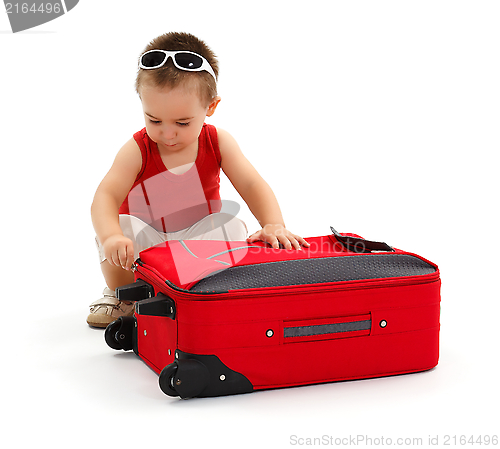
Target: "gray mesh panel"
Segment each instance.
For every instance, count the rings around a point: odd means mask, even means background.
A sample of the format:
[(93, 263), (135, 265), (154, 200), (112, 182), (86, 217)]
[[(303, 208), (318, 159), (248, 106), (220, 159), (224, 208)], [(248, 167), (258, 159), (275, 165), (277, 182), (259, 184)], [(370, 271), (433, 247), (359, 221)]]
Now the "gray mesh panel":
[(324, 258), (290, 260), (227, 268), (200, 281), (190, 290), (194, 292), (223, 292), (228, 290), (310, 284), (359, 280), (424, 275), (437, 271), (433, 266), (414, 256), (402, 254), (367, 254), (358, 256), (344, 256)]

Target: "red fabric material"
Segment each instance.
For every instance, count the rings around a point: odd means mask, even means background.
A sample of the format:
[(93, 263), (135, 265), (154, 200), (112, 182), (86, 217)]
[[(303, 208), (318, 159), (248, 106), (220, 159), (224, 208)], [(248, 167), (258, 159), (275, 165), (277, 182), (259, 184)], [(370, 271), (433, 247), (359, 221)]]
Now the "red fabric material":
[(169, 241), (145, 250), (141, 252), (140, 257), (143, 262), (154, 267), (166, 278), (179, 287), (189, 289), (197, 282), (212, 273), (233, 266), (240, 266), (268, 262), (357, 254), (349, 252), (332, 236), (305, 238), (312, 245), (299, 251), (294, 250), (274, 249), (268, 244), (260, 241), (251, 243), (244, 241), (203, 241), (197, 240)]
[[(215, 354), (230, 368), (245, 375), (256, 389), (269, 388), (406, 373), (431, 369), (438, 363), (439, 315), (439, 279), (426, 284), (399, 286), (395, 282), (389, 287), (367, 289), (360, 285), (350, 289), (290, 289), (288, 296), (283, 294), (283, 288), (259, 296), (256, 292), (251, 296), (243, 297), (233, 294), (196, 300), (192, 298), (176, 299), (178, 314), (178, 348), (184, 352), (198, 354)], [(361, 331), (357, 334), (323, 336), (285, 341), (283, 329), (288, 320), (314, 320), (325, 317), (342, 319), (343, 317), (371, 315), (371, 329), (367, 332)], [(274, 334), (270, 339), (266, 334), (268, 329), (272, 329)], [(384, 329), (379, 324), (382, 319), (388, 322)]]
[(145, 128), (134, 134), (134, 138), (140, 148), (143, 162), (142, 167), (128, 195), (119, 209), (119, 213), (134, 215), (161, 232), (172, 232), (187, 228), (209, 214), (219, 212), (221, 208), (221, 200), (219, 191), (221, 158), (220, 154), (216, 128), (212, 125), (204, 124), (198, 140), (198, 152), (195, 164), (192, 168), (182, 175), (176, 175), (168, 171), (162, 160), (156, 143), (149, 138)]
[(138, 344), (137, 348), (140, 356), (158, 375), (164, 367), (174, 361), (177, 344), (177, 321), (171, 319), (166, 317), (141, 316), (137, 321)]
[[(164, 284), (162, 290), (175, 300), (177, 309), (177, 348), (190, 354), (216, 354), (227, 367), (245, 375), (256, 389), (272, 388), (342, 380), (366, 378), (421, 371), (431, 369), (439, 362), (439, 279), (431, 283), (370, 289), (357, 288), (348, 290), (308, 289), (296, 289), (288, 295), (283, 295), (283, 288), (259, 296), (217, 295), (205, 295), (201, 298), (173, 290)], [(323, 336), (298, 342), (285, 342), (283, 335), (284, 322), (290, 320), (315, 319), (319, 317), (344, 317), (366, 315), (366, 311), (372, 317), (371, 331), (362, 335), (332, 335), (330, 339)], [(148, 339), (138, 333), (141, 347), (173, 345), (165, 339)], [(159, 357), (155, 362), (157, 372), (171, 360)], [(379, 324), (383, 318), (389, 324), (383, 329)], [(266, 333), (270, 328), (274, 334), (270, 339)], [(137, 317), (139, 322), (147, 317)]]
[[(165, 282), (164, 271), (167, 267), (157, 259), (154, 266), (137, 266), (136, 277), (152, 284), (157, 292), (161, 291), (174, 300), (177, 312), (176, 319), (177, 331), (174, 342), (148, 339), (138, 333), (139, 344), (143, 347), (149, 345), (177, 346), (178, 350), (194, 354), (214, 354), (229, 368), (244, 375), (256, 389), (272, 388), (384, 376), (429, 370), (437, 365), (439, 356), (440, 278), (438, 272), (420, 276), (363, 281), (351, 281), (326, 284), (274, 287), (209, 294), (198, 294), (173, 288)], [(285, 327), (371, 320), (371, 327), (367, 330), (303, 337), (284, 337)], [(233, 251), (235, 263), (252, 263), (260, 257), (279, 259), (325, 256), (324, 252), (273, 250), (250, 253), (249, 249), (241, 258)], [(326, 249), (330, 248), (332, 257), (347, 257), (353, 254), (336, 247), (330, 236), (307, 239)], [(199, 277), (204, 270), (211, 270), (210, 263), (203, 262), (215, 247), (204, 253), (201, 246), (191, 245), (190, 249), (199, 256), (201, 266), (192, 265)], [(159, 369), (171, 362), (159, 356), (154, 365)], [(218, 249), (243, 242), (217, 242)], [(143, 262), (152, 255), (153, 251), (147, 250), (140, 255)], [(178, 245), (167, 245), (162, 248), (167, 252)], [(146, 317), (137, 316), (138, 322)]]

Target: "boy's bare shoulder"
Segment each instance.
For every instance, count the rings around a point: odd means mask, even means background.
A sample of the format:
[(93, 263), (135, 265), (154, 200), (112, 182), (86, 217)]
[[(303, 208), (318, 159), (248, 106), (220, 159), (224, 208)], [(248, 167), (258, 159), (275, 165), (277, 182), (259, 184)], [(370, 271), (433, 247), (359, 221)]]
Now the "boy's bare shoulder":
[(130, 138), (121, 148), (118, 153), (118, 155), (123, 154), (131, 156), (135, 155), (142, 158), (141, 153), (139, 146), (135, 140), (134, 138)]
[(139, 147), (137, 143), (134, 138), (130, 138), (120, 149), (117, 154), (113, 165), (121, 167), (121, 168), (138, 172), (141, 168), (142, 164), (142, 155)]
[(231, 134), (227, 131), (219, 127), (216, 127), (218, 138), (221, 139), (221, 138), (223, 139), (232, 138)]
[(101, 182), (95, 195), (99, 198), (102, 193), (115, 198), (117, 205), (122, 203), (133, 184), (142, 167), (142, 157), (140, 149), (133, 138), (124, 144), (118, 152), (110, 169)]
[(238, 149), (239, 151), (239, 147), (234, 137), (230, 133), (223, 129), (217, 127), (217, 131), (219, 146), (221, 153), (222, 154), (233, 151)]

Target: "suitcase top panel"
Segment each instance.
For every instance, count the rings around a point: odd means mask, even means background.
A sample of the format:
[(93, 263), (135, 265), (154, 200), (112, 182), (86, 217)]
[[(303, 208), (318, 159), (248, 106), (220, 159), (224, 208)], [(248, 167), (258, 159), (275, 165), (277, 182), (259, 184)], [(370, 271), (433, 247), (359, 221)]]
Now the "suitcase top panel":
[(212, 274), (195, 284), (189, 291), (202, 293), (207, 292), (225, 292), (232, 290), (326, 283), (361, 280), (394, 278), (432, 274), (437, 271), (435, 267), (423, 260), (415, 256), (407, 254), (364, 254), (364, 255), (344, 257), (336, 257), (290, 260), (241, 266), (234, 266)]

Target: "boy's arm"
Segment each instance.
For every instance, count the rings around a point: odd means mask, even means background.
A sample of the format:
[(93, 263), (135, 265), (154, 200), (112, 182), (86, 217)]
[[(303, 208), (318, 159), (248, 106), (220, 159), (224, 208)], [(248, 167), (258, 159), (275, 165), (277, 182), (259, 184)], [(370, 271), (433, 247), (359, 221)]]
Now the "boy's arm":
[(142, 158), (140, 150), (133, 137), (121, 148), (116, 157), (111, 168), (97, 188), (91, 208), (92, 221), (97, 235), (103, 247), (107, 259), (110, 264), (129, 269), (132, 265), (134, 256), (133, 245), (130, 239), (124, 237), (119, 224), (119, 209), (131, 188), (142, 166)]
[(286, 228), (278, 202), (271, 188), (243, 154), (234, 138), (224, 130), (218, 129), (219, 146), (221, 154), (221, 167), (224, 172), (259, 222), (262, 229), (250, 236), (249, 241), (264, 240), (277, 249), (280, 243), (287, 249), (300, 249), (300, 245), (309, 246), (307, 242), (301, 237), (292, 233)]

